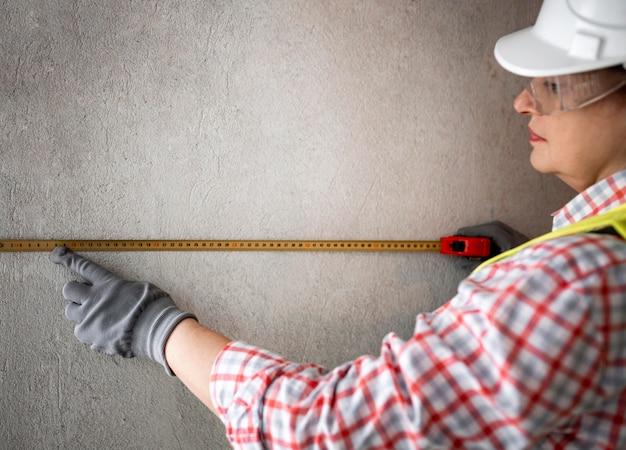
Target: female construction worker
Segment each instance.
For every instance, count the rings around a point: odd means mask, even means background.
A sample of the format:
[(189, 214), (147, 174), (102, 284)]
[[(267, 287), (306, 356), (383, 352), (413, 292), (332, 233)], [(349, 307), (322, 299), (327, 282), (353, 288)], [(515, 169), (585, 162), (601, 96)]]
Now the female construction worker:
[(535, 25), (500, 39), (494, 53), (504, 69), (531, 79), (514, 103), (516, 111), (529, 117), (532, 167), (541, 172), (555, 174), (580, 193), (554, 216), (554, 232), (486, 262), (459, 285), (457, 296), (433, 313), (418, 315), (413, 337), (406, 342), (391, 334), (384, 339), (380, 357), (363, 357), (329, 371), (313, 365), (296, 364), (266, 350), (226, 338), (200, 325), (191, 314), (180, 311), (167, 294), (151, 284), (125, 281), (64, 248), (55, 248), (50, 258), (86, 279), (88, 284), (69, 282), (62, 291), (69, 302), (65, 311), (81, 341), (104, 353), (147, 357), (162, 364), (169, 373), (173, 373), (224, 421), (230, 442), (237, 448), (530, 448), (626, 448), (626, 242), (626, 36), (626, 8), (622, 0), (545, 0)]

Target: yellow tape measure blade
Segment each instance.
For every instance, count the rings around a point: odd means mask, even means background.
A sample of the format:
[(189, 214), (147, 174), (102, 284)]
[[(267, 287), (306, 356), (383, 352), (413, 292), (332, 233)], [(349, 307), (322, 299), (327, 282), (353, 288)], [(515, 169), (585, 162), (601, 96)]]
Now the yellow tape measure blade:
[(0, 252), (44, 252), (51, 251), (58, 246), (65, 246), (75, 251), (223, 251), (327, 251), (350, 252), (439, 252), (441, 248), (441, 241), (376, 241), (316, 240), (307, 241), (295, 240), (148, 240), (0, 240)]

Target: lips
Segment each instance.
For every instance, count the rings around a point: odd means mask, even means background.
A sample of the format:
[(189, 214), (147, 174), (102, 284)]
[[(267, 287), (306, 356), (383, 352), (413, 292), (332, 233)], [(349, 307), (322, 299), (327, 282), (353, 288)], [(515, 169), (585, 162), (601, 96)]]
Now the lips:
[(530, 134), (530, 139), (529, 139), (531, 143), (534, 142), (544, 142), (547, 140), (546, 139), (535, 133), (532, 128), (528, 127)]

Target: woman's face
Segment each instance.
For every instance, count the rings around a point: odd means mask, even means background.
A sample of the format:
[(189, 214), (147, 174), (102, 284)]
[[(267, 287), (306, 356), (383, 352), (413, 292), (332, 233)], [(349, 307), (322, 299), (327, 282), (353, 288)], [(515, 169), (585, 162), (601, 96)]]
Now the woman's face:
[(552, 173), (579, 192), (616, 172), (626, 168), (626, 88), (623, 88), (596, 102), (578, 109), (551, 115), (545, 115), (538, 111), (533, 98), (527, 90), (523, 90), (515, 100), (514, 107), (518, 113), (530, 116), (529, 128), (530, 132), (530, 142), (533, 148), (530, 158), (532, 166), (541, 173)]

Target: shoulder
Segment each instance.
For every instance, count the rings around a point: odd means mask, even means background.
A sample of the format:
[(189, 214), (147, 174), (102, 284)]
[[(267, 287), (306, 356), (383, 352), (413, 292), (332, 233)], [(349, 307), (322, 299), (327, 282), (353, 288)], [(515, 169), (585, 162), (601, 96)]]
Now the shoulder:
[(453, 302), (458, 306), (478, 305), (481, 309), (508, 304), (513, 311), (523, 304), (544, 305), (548, 303), (565, 314), (574, 303), (577, 308), (586, 308), (596, 303), (595, 299), (610, 296), (613, 303), (626, 294), (626, 241), (615, 236), (600, 234), (577, 234), (539, 242), (523, 249), (508, 258), (485, 267), (473, 273), (459, 285), (459, 290)]
[(573, 281), (592, 274), (600, 270), (604, 270), (617, 266), (621, 267), (626, 264), (626, 241), (616, 236), (608, 234), (580, 233), (542, 241), (527, 247), (507, 258), (484, 268), (475, 274), (478, 279), (483, 279), (509, 275), (513, 272), (518, 276), (523, 278), (548, 274), (564, 281)]
[(520, 264), (532, 272), (533, 269), (558, 271), (564, 281), (571, 281), (609, 268), (626, 264), (626, 241), (616, 236), (608, 234), (580, 233), (548, 240), (529, 246), (510, 258), (510, 262), (514, 264)]

